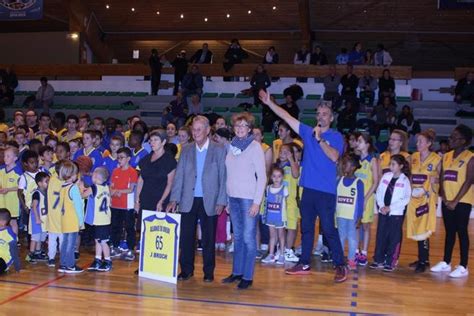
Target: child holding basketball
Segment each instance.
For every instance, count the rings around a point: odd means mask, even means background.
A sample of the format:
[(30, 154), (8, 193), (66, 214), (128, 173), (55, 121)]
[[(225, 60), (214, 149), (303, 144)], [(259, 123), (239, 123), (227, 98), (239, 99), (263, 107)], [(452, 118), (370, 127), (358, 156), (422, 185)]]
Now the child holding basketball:
[(38, 260), (47, 258), (46, 254), (43, 256), (41, 251), (42, 245), (45, 241), (47, 236), (46, 228), (47, 224), (47, 190), (50, 178), (48, 174), (44, 172), (38, 172), (35, 177), (35, 181), (37, 185), (37, 189), (33, 192), (30, 212), (29, 225), (30, 235), (31, 233), (30, 252), (29, 257), (31, 258), (30, 263), (34, 263)]
[(410, 174), (410, 166), (406, 159), (400, 154), (396, 154), (391, 157), (390, 164), (390, 172), (384, 174), (377, 189), (376, 196), (377, 209), (379, 213), (374, 261), (369, 267), (374, 269), (381, 268), (388, 273), (394, 270), (398, 255), (400, 244), (402, 237), (402, 226), (404, 218), (404, 213), (411, 197), (411, 187), (409, 178)]
[[(110, 249), (108, 242), (110, 238), (111, 230), (110, 192), (107, 183), (109, 175), (107, 169), (104, 167), (97, 167), (92, 174), (92, 186), (86, 189), (82, 188), (82, 197), (87, 199), (87, 208), (84, 222), (94, 227), (95, 250), (96, 248), (95, 259), (88, 269), (88, 271), (98, 271), (105, 272), (110, 271), (112, 267), (112, 263), (110, 255)], [(104, 260), (101, 259), (103, 255)]]
[[(287, 224), (287, 217), (286, 210), (287, 212), (286, 202), (288, 195), (288, 189), (283, 183), (284, 173), (283, 169), (276, 166), (272, 168), (271, 175), (272, 184), (267, 186), (263, 214), (263, 223), (269, 226), (270, 237), (269, 246), (269, 253), (262, 261), (262, 263), (274, 263), (283, 265), (285, 261), (284, 253), (285, 245), (285, 228)], [(275, 256), (275, 248), (278, 241), (279, 245), (279, 256)]]

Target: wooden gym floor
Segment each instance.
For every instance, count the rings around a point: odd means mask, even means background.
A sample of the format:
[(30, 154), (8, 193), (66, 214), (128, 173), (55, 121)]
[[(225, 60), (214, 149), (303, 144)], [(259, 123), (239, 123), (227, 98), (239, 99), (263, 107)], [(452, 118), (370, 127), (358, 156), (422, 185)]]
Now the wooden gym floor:
[[(195, 277), (185, 282), (180, 282), (177, 286), (139, 278), (133, 274), (139, 262), (114, 261), (113, 271), (106, 273), (85, 272), (77, 275), (63, 275), (41, 263), (34, 265), (22, 264), (25, 269), (18, 273), (11, 272), (0, 277), (0, 315), (76, 315), (117, 314), (140, 315), (144, 314), (163, 315), (261, 315), (331, 314), (352, 315), (360, 314), (459, 315), (474, 313), (474, 275), (464, 279), (451, 279), (445, 274), (437, 275), (427, 272), (418, 276), (406, 266), (416, 258), (416, 243), (405, 239), (403, 243), (399, 269), (392, 273), (360, 268), (357, 273), (350, 273), (347, 281), (342, 284), (334, 284), (331, 266), (313, 258), (314, 268), (311, 276), (288, 276), (283, 273), (283, 267), (256, 264), (255, 285), (247, 291), (237, 291), (234, 285), (221, 285), (220, 280), (231, 272), (231, 254), (218, 254), (214, 283), (208, 284), (202, 281), (202, 257), (197, 254)], [(431, 240), (431, 263), (435, 263), (441, 259), (444, 240), (442, 221), (438, 219), (438, 232)], [(94, 256), (91, 249), (82, 251), (79, 266), (87, 266)], [(456, 244), (453, 263), (458, 263), (459, 251)], [(470, 232), (474, 232), (474, 224), (471, 220)], [(472, 250), (470, 260), (474, 260)]]

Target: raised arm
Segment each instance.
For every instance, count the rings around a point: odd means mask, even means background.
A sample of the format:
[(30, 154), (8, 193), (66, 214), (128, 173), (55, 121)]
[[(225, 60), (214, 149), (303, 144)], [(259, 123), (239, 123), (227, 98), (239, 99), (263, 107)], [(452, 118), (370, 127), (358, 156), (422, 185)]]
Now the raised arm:
[(275, 103), (270, 97), (270, 93), (262, 90), (260, 90), (259, 95), (260, 100), (270, 108), (273, 112), (287, 123), (293, 130), (294, 131), (299, 134), (299, 132), (300, 122), (289, 114), (289, 113)]

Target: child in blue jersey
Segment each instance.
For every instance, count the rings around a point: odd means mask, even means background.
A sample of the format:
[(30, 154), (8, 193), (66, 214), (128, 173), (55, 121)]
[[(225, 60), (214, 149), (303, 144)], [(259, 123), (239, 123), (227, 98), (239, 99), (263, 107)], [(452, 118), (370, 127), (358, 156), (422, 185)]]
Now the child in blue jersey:
[(50, 176), (54, 171), (54, 161), (53, 163), (54, 157), (54, 151), (52, 147), (48, 146), (42, 146), (39, 150), (39, 155), (41, 159), (41, 163), (40, 170), (49, 174)]
[(345, 156), (342, 160), (342, 171), (343, 175), (339, 180), (337, 187), (336, 214), (336, 221), (343, 250), (347, 239), (348, 245), (348, 265), (350, 270), (355, 270), (357, 266), (356, 257), (356, 253), (358, 241), (358, 236), (357, 229), (360, 225), (360, 221), (362, 217), (364, 209), (364, 185), (361, 179), (357, 178), (354, 174), (356, 170), (360, 168), (360, 158), (356, 155), (352, 153)]
[(83, 141), (83, 148), (78, 150), (75, 154), (73, 158), (74, 162), (79, 156), (87, 156), (91, 159), (93, 164), (92, 171), (99, 167), (103, 165), (103, 160), (102, 155), (99, 150), (94, 147), (94, 141), (95, 131), (91, 130), (88, 130), (83, 133), (82, 143)]
[(82, 140), (81, 138), (77, 138), (67, 142), (69, 146), (70, 151), (70, 159), (74, 159), (75, 155), (82, 149)]
[(6, 208), (0, 208), (0, 273), (6, 272), (13, 263), (16, 271), (20, 271), (20, 261), (18, 256), (17, 241), (17, 236), (9, 225), (9, 222), (11, 218), (10, 213)]
[(95, 130), (93, 136), (93, 145), (96, 150), (98, 150), (101, 155), (104, 155), (108, 150), (108, 148), (104, 146), (103, 141), (103, 134), (101, 131), (97, 130)]
[(33, 192), (32, 197), (29, 222), (29, 230), (31, 235), (30, 248), (30, 263), (34, 263), (38, 260), (48, 260), (46, 254), (41, 253), (42, 245), (45, 241), (47, 236), (47, 211), (48, 213), (47, 204), (47, 190), (50, 178), (48, 174), (44, 172), (38, 172), (35, 177), (35, 181), (37, 185), (37, 189)]
[[(283, 265), (285, 261), (284, 252), (285, 254), (285, 236), (286, 238), (285, 228), (287, 223), (286, 210), (286, 199), (288, 196), (288, 192), (287, 187), (283, 183), (284, 172), (282, 168), (276, 166), (272, 168), (271, 175), (272, 184), (267, 186), (263, 213), (262, 220), (263, 218), (263, 223), (269, 226), (270, 237), (269, 246), (269, 254), (262, 261), (262, 263), (275, 263)], [(278, 240), (279, 246), (279, 255), (275, 256), (275, 248)]]
[[(123, 138), (119, 136), (113, 136), (110, 141), (110, 146), (109, 155), (104, 158), (104, 165), (108, 171), (110, 176), (112, 174), (113, 170), (117, 168), (118, 167), (118, 163), (117, 154), (118, 150), (123, 147)], [(107, 182), (110, 183), (110, 181)]]
[[(85, 223), (93, 226), (96, 252), (95, 259), (88, 269), (90, 271), (100, 271), (105, 272), (110, 271), (112, 267), (112, 263), (110, 255), (110, 248), (108, 244), (111, 232), (111, 224), (110, 195), (109, 188), (106, 183), (109, 177), (108, 170), (104, 167), (99, 167), (92, 173), (92, 186), (89, 188), (81, 190), (83, 198), (87, 198), (87, 207), (85, 219)], [(103, 255), (104, 260), (101, 259)]]
[(134, 168), (137, 168), (139, 163), (141, 159), (148, 155), (148, 151), (144, 148), (143, 149), (142, 145), (144, 138), (144, 136), (142, 132), (138, 131), (132, 131), (130, 134), (129, 142), (128, 143), (129, 147), (132, 151), (132, 156), (130, 161), (130, 165)]

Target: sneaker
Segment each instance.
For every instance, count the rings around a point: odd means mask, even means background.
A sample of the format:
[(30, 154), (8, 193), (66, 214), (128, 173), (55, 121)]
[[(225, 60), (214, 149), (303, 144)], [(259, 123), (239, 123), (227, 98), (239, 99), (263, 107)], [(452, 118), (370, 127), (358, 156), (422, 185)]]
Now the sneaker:
[(460, 265), (458, 265), (450, 274), (449, 272), (449, 277), (453, 278), (457, 278), (466, 277), (469, 275), (468, 269)]
[(302, 253), (302, 249), (301, 245), (297, 247), (296, 246), (294, 253), (296, 254), (294, 255), (301, 256)]
[(231, 253), (235, 252), (234, 251), (234, 244), (235, 243), (231, 242), (228, 248), (228, 252)]
[(311, 269), (309, 265), (306, 265), (299, 263), (294, 266), (294, 267), (286, 269), (285, 272), (286, 274), (293, 275), (308, 275), (311, 273)]
[(347, 277), (347, 270), (346, 266), (337, 266), (334, 278), (334, 282), (339, 283), (346, 281)]
[(80, 253), (78, 252), (74, 252), (74, 256), (76, 261), (79, 260), (80, 256)]
[(111, 270), (112, 268), (112, 261), (110, 260), (104, 260), (100, 266), (97, 270), (101, 272), (107, 272)]
[(25, 260), (26, 261), (31, 264), (36, 264), (37, 262), (35, 254), (31, 253), (30, 253), (26, 255)]
[(325, 248), (325, 247), (322, 243), (318, 243), (316, 247), (313, 252), (313, 255), (318, 256), (319, 256), (324, 252)]
[(45, 261), (45, 262), (49, 260), (49, 259), (46, 253), (42, 252), (38, 253), (35, 253), (35, 257), (36, 261)]
[(357, 262), (354, 260), (348, 260), (348, 266), (349, 270), (353, 271), (357, 270)]
[(275, 255), (269, 254), (266, 257), (260, 261), (263, 263), (275, 263), (277, 259), (276, 260)]
[(62, 266), (61, 265), (57, 271), (63, 273), (64, 273), (67, 268), (68, 267)]
[(375, 262), (374, 262), (368, 266), (370, 267), (368, 268), (373, 269), (381, 269), (385, 266), (383, 264)]
[(200, 240), (198, 240), (197, 245), (197, 251), (202, 251), (203, 250), (202, 245), (202, 241)]
[(218, 243), (217, 246), (217, 250), (222, 252), (225, 251), (225, 243)]
[(321, 262), (326, 263), (332, 262), (332, 258), (330, 254), (327, 252), (323, 252), (321, 255)]
[(131, 250), (128, 251), (124, 254), (123, 259), (126, 261), (133, 261), (135, 260), (135, 256)]
[(283, 255), (281, 255), (277, 258), (276, 263), (278, 265), (284, 265), (285, 263), (285, 256)]
[(82, 273), (84, 270), (76, 265), (77, 266), (71, 267), (69, 267), (64, 270), (65, 273), (70, 274), (75, 274)]
[(416, 267), (415, 269), (415, 273), (422, 273), (426, 271), (426, 264), (421, 262), (419, 262)]
[(119, 247), (111, 247), (110, 254), (111, 257), (120, 257), (122, 253), (121, 252), (118, 248)]
[(368, 262), (367, 257), (365, 254), (359, 254), (357, 261), (358, 265), (362, 266), (366, 266)]
[(391, 265), (384, 265), (383, 267), (383, 271), (386, 272), (392, 272), (396, 269)]
[(432, 272), (451, 272), (451, 265), (446, 263), (445, 261), (442, 261), (438, 263), (429, 270)]
[(292, 262), (298, 262), (300, 260), (295, 254), (293, 250), (294, 249), (286, 249), (285, 252), (285, 261)]
[(118, 247), (120, 251), (128, 251), (129, 249), (128, 244), (126, 240), (121, 240), (123, 241), (120, 241), (119, 247)]
[[(418, 265), (419, 261), (417, 260), (409, 264), (409, 267), (412, 268), (416, 268)], [(424, 265), (426, 266), (424, 267), (428, 267), (430, 266), (430, 262), (429, 261), (425, 261)]]
[(102, 261), (96, 258), (92, 263), (87, 269), (89, 271), (97, 271), (101, 265), (102, 263)]
[(53, 259), (49, 259), (47, 265), (49, 267), (55, 267), (55, 260)]
[(257, 261), (262, 259), (264, 255), (264, 252), (261, 250), (257, 250), (256, 253), (256, 259)]

